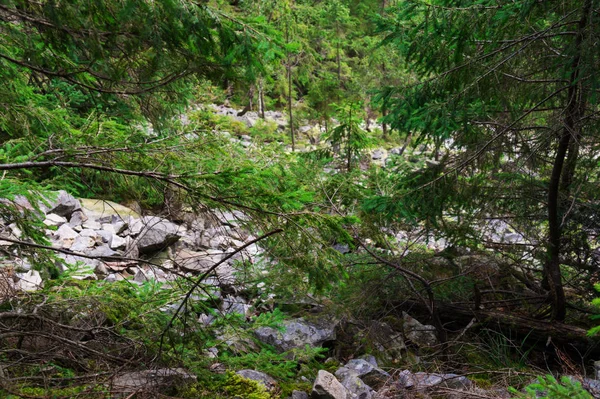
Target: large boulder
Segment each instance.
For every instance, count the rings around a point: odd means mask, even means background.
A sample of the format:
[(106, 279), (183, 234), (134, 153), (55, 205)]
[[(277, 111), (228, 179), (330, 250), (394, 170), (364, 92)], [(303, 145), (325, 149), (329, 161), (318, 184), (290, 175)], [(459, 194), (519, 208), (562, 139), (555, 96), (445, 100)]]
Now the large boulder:
[(287, 320), (282, 323), (284, 331), (269, 327), (262, 327), (256, 330), (255, 333), (258, 339), (263, 342), (272, 345), (280, 351), (284, 352), (296, 348), (303, 348), (307, 345), (314, 347), (322, 345), (324, 342), (335, 340), (336, 337), (335, 330), (337, 323), (335, 320), (322, 318), (314, 321), (309, 321), (302, 318)]
[(324, 370), (319, 370), (317, 377), (314, 383), (311, 395), (311, 399), (347, 399), (348, 393), (347, 389), (338, 381), (334, 375)]
[(139, 234), (137, 238), (137, 246), (140, 254), (145, 254), (155, 252), (164, 249), (178, 241), (182, 234), (179, 226), (159, 217), (150, 216), (148, 217), (142, 217), (142, 222), (144, 223), (144, 227)]

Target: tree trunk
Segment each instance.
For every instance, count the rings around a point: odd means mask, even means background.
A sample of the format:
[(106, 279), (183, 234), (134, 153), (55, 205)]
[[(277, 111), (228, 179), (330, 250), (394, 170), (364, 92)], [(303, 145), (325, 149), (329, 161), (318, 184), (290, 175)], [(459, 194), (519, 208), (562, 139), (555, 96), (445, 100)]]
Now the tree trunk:
[[(288, 106), (289, 120), (290, 136), (291, 138), (292, 152), (295, 152), (295, 139), (293, 118), (292, 101), (292, 70), (291, 57), (288, 51), (287, 56), (287, 69), (288, 91), (287, 100)], [(289, 43), (289, 27), (290, 26), (286, 25), (286, 43)]]
[(259, 108), (260, 116), (264, 121), (265, 117), (265, 112), (264, 95), (264, 91), (262, 79), (259, 82)]
[[(565, 196), (573, 174), (575, 169), (576, 151), (570, 153), (570, 165), (565, 166), (565, 159), (571, 144), (572, 139), (579, 137), (581, 133), (579, 124), (584, 112), (584, 97), (579, 80), (583, 35), (587, 26), (592, 0), (585, 0), (582, 16), (579, 22), (575, 46), (575, 54), (571, 65), (570, 86), (568, 90), (567, 105), (563, 123), (564, 127), (560, 137), (549, 183), (548, 196), (548, 238), (547, 259), (544, 265), (545, 278), (550, 290), (550, 296), (552, 303), (552, 319), (560, 321), (564, 320), (566, 313), (566, 304), (560, 266), (560, 261), (562, 230), (562, 219), (565, 209), (565, 205), (568, 200)], [(564, 182), (561, 186), (561, 176)]]

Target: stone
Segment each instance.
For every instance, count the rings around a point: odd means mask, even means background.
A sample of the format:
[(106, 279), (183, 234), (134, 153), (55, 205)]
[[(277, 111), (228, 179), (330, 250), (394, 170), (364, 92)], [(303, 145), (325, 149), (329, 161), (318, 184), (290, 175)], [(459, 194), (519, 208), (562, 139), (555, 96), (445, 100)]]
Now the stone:
[(282, 322), (283, 331), (269, 327), (261, 327), (256, 330), (255, 334), (259, 340), (267, 344), (272, 345), (277, 349), (282, 352), (297, 348), (303, 348), (307, 345), (314, 347), (320, 346), (325, 342), (335, 340), (336, 336), (335, 331), (337, 321), (330, 318), (322, 318), (315, 321), (308, 321), (302, 318), (286, 320)]
[(69, 226), (72, 227), (81, 226), (84, 222), (88, 220), (88, 218), (81, 210), (77, 210), (72, 213), (69, 220)]
[(176, 224), (172, 223), (165, 219), (150, 216), (152, 217), (143, 217), (142, 220), (144, 227), (137, 238), (137, 244), (140, 254), (145, 254), (159, 251), (171, 245), (179, 240), (181, 236), (180, 229)]
[(62, 189), (58, 194), (58, 195), (55, 201), (52, 201), (50, 208), (47, 214), (52, 213), (64, 217), (68, 217), (74, 212), (81, 209), (81, 205), (79, 201)]
[(114, 377), (110, 384), (111, 393), (113, 398), (131, 397), (131, 393), (135, 393), (137, 397), (143, 392), (152, 392), (153, 394), (172, 387), (179, 387), (186, 384), (191, 384), (197, 382), (197, 377), (186, 370), (181, 368), (165, 368), (161, 369), (149, 370), (125, 373)]
[(334, 244), (332, 248), (337, 251), (341, 253), (341, 254), (345, 254), (350, 252), (350, 248), (348, 244)]
[(254, 370), (248, 369), (243, 369), (245, 370), (240, 370), (235, 373), (244, 378), (255, 381), (262, 385), (269, 391), (275, 391), (277, 388), (277, 383), (275, 379), (268, 375), (262, 372)]
[(89, 219), (81, 224), (84, 229), (99, 230), (101, 229), (101, 223), (91, 219)]
[(420, 347), (431, 347), (438, 344), (435, 327), (430, 325), (424, 325), (403, 311), (403, 324), (404, 334), (411, 342)]
[(90, 237), (80, 236), (76, 238), (75, 239), (73, 243), (70, 247), (70, 250), (74, 252), (84, 252), (95, 245), (95, 240)]
[(391, 376), (383, 370), (363, 359), (351, 359), (344, 367), (357, 373), (357, 376), (367, 384), (377, 390), (378, 389), (390, 380)]
[(345, 387), (338, 381), (334, 375), (324, 370), (319, 370), (317, 377), (314, 382), (311, 395), (311, 399), (347, 399), (347, 395), (348, 393)]
[(85, 237), (89, 237), (95, 240), (97, 236), (97, 232), (95, 230), (87, 229), (82, 229), (79, 233), (80, 236)]
[(124, 221), (128, 220), (129, 217), (140, 218), (139, 213), (130, 208), (111, 201), (92, 199), (80, 199), (82, 210), (90, 217), (96, 220), (108, 216), (116, 216), (116, 219)]
[(293, 390), (291, 397), (291, 399), (309, 399), (309, 394), (303, 391)]
[(45, 220), (42, 222), (47, 226), (60, 226), (63, 224), (67, 223), (67, 219), (64, 217), (53, 213), (49, 213), (48, 215), (47, 213)]
[(445, 374), (421, 372), (413, 373), (407, 370), (403, 370), (398, 376), (397, 382), (400, 387), (407, 389), (423, 390), (434, 387), (439, 386), (456, 390), (467, 390), (473, 387), (472, 382), (466, 377), (455, 374)]
[[(110, 247), (112, 247), (113, 238), (114, 234), (110, 233), (110, 232), (102, 230), (97, 230), (96, 232), (97, 236), (96, 241), (99, 244), (105, 244), (109, 246)], [(124, 244), (125, 243), (125, 239), (122, 239)]]
[(252, 306), (246, 303), (246, 302), (243, 298), (227, 295), (223, 300), (221, 305), (221, 309), (222, 313), (227, 314), (239, 314), (245, 317), (250, 316), (250, 310)]
[(16, 285), (16, 289), (24, 291), (29, 292), (37, 291), (43, 287), (43, 281), (39, 272), (35, 270), (30, 270), (25, 273), (16, 273), (16, 275), (19, 280)]
[(88, 252), (87, 254), (94, 257), (110, 257), (119, 256), (119, 253), (110, 248), (108, 245), (103, 245), (96, 247), (90, 251), (86, 251)]
[(105, 231), (115, 234), (116, 232), (113, 224), (109, 223), (102, 223), (102, 230)]
[(109, 245), (111, 249), (125, 249), (127, 245), (127, 240), (115, 234), (111, 234), (111, 239), (108, 245)]
[(336, 371), (335, 375), (348, 392), (348, 399), (371, 399), (372, 395), (373, 389), (363, 381), (355, 370), (353, 370), (343, 367)]
[(381, 160), (384, 156), (386, 151), (379, 149), (374, 151), (373, 152), (371, 156), (372, 160)]

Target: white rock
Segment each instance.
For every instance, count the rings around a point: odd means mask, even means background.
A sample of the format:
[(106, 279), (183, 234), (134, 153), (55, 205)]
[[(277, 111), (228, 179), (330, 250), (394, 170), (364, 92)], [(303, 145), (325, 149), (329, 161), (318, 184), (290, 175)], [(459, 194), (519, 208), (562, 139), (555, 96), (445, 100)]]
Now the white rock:
[(26, 273), (18, 273), (16, 274), (19, 279), (17, 284), (17, 288), (23, 291), (30, 292), (38, 290), (43, 287), (43, 281), (39, 272), (35, 270), (31, 270)]
[(125, 249), (127, 244), (127, 240), (113, 233), (112, 238), (112, 239), (109, 245), (111, 249)]
[(60, 226), (56, 232), (56, 236), (57, 236), (59, 240), (72, 239), (79, 237), (79, 234), (66, 224), (64, 224)]
[(49, 213), (51, 214), (47, 214), (45, 220), (42, 222), (47, 226), (59, 226), (64, 224), (68, 222), (66, 218), (53, 213)]
[(93, 239), (94, 238), (81, 236), (76, 238), (70, 248), (72, 250), (70, 251), (78, 252), (82, 252), (88, 249), (93, 247), (95, 244), (95, 240)]

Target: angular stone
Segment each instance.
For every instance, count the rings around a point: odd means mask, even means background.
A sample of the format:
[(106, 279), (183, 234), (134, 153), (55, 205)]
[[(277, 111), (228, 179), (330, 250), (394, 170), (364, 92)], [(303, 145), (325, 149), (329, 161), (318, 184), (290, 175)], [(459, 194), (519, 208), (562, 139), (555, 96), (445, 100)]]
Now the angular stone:
[(93, 238), (89, 237), (79, 236), (74, 241), (70, 248), (71, 251), (76, 252), (84, 252), (95, 245), (95, 241)]
[(424, 325), (403, 311), (403, 327), (405, 336), (416, 345), (420, 347), (430, 347), (438, 344), (435, 327), (430, 325)]
[(344, 366), (347, 368), (356, 372), (358, 377), (362, 380), (367, 384), (377, 390), (378, 389), (389, 381), (391, 377), (388, 373), (383, 370), (363, 359), (352, 359)]
[(277, 383), (275, 379), (268, 375), (262, 372), (248, 369), (243, 369), (245, 370), (240, 370), (235, 373), (239, 375), (244, 378), (255, 381), (262, 385), (269, 391), (275, 391), (277, 388)]
[(156, 394), (167, 388), (176, 387), (196, 382), (197, 377), (186, 370), (179, 368), (167, 368), (163, 369), (157, 369), (126, 373), (114, 377), (111, 383), (111, 397), (115, 398), (120, 397), (131, 397), (130, 393), (136, 393), (137, 396), (149, 393)]
[(65, 191), (61, 190), (58, 195), (56, 199), (52, 204), (48, 212), (45, 213), (53, 213), (62, 216), (68, 217), (74, 212), (81, 209), (81, 205), (79, 201)]
[(309, 395), (306, 392), (302, 391), (295, 390), (292, 392), (291, 399), (309, 399)]
[(71, 227), (80, 226), (86, 221), (88, 220), (87, 216), (80, 210), (77, 210), (72, 213), (70, 218), (69, 220), (69, 224)]
[(324, 342), (335, 340), (335, 328), (338, 322), (330, 318), (327, 319), (323, 318), (316, 321), (308, 321), (302, 318), (287, 320), (282, 323), (284, 331), (269, 327), (261, 327), (256, 330), (255, 334), (259, 340), (273, 346), (282, 352), (297, 348), (303, 348), (307, 345), (314, 347), (321, 346)]
[(355, 370), (353, 370), (343, 367), (336, 371), (335, 375), (348, 392), (348, 399), (371, 399), (373, 396), (373, 389), (363, 381)]
[(144, 224), (144, 227), (137, 238), (137, 245), (140, 253), (143, 254), (155, 252), (169, 246), (179, 240), (181, 236), (179, 226), (164, 219), (157, 217), (143, 217), (142, 220)]
[(84, 229), (99, 230), (101, 229), (101, 224), (98, 222), (92, 219), (88, 219), (88, 220), (82, 223), (82, 225)]
[(127, 244), (127, 241), (123, 238), (117, 235), (113, 234), (111, 240), (109, 244), (110, 248), (115, 249), (125, 249)]
[(94, 248), (90, 251), (88, 251), (88, 255), (96, 257), (110, 257), (119, 256), (119, 253), (110, 248), (108, 245), (102, 245), (95, 248)]
[(311, 399), (347, 399), (347, 395), (348, 393), (345, 387), (330, 373), (324, 370), (319, 370), (317, 377), (313, 385)]
[[(96, 231), (97, 237), (96, 242), (99, 244), (105, 244), (112, 248), (112, 246), (113, 238), (114, 234), (107, 231), (102, 230), (98, 230)], [(125, 239), (122, 239), (124, 244), (125, 243)]]
[(221, 311), (225, 314), (239, 314), (245, 317), (249, 316), (250, 310), (252, 306), (246, 303), (246, 302), (243, 298), (231, 296), (232, 295), (227, 295), (223, 300), (221, 307)]
[(25, 273), (17, 273), (16, 275), (19, 280), (16, 285), (16, 289), (24, 291), (29, 292), (37, 291), (43, 287), (43, 281), (39, 272), (35, 270), (30, 270)]
[(73, 230), (69, 225), (63, 224), (58, 229), (55, 234), (56, 236), (59, 240), (72, 239), (79, 237), (79, 234)]
[(64, 217), (53, 213), (49, 213), (48, 215), (47, 213), (45, 220), (42, 222), (47, 226), (60, 226), (66, 223), (67, 223), (67, 219)]

